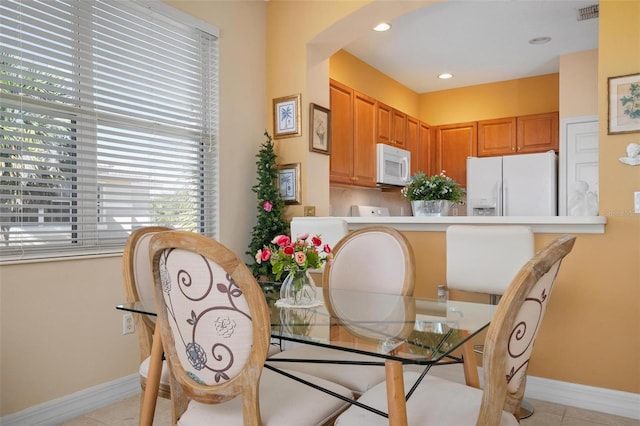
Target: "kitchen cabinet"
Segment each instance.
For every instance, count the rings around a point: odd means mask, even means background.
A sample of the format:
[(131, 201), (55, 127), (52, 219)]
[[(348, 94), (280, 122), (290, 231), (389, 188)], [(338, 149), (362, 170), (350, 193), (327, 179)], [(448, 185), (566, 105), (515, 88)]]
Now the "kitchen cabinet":
[(332, 142), (330, 160), (330, 182), (371, 187), (376, 187), (375, 136), (376, 100), (336, 81), (330, 79), (330, 108), (332, 112), (332, 127), (331, 132)]
[(407, 116), (406, 147), (411, 153), (411, 173), (412, 175), (420, 171), (430, 174), (432, 167), (432, 162), (435, 157), (433, 153), (434, 149), (434, 144), (432, 144), (432, 130), (429, 125), (413, 117)]
[(537, 114), (517, 117), (517, 145), (516, 152), (519, 154), (527, 153), (544, 152), (550, 150), (559, 151), (559, 112), (552, 112), (550, 113)]
[(547, 113), (480, 121), (478, 123), (478, 156), (500, 156), (504, 155), (545, 152), (551, 150), (558, 151), (559, 128), (557, 112)]
[(407, 149), (406, 142), (406, 125), (407, 115), (401, 111), (395, 109), (381, 102), (377, 102), (376, 109), (376, 139), (377, 143), (382, 143), (398, 147), (398, 148)]
[(511, 154), (516, 152), (516, 142), (517, 128), (516, 117), (505, 118), (490, 120), (478, 121), (478, 145), (477, 152), (479, 157), (490, 156), (499, 156)]
[(468, 156), (477, 156), (477, 122), (470, 122), (439, 126), (436, 129), (436, 169), (431, 173), (433, 174), (445, 171), (445, 174), (450, 177), (464, 187), (466, 187), (466, 160)]

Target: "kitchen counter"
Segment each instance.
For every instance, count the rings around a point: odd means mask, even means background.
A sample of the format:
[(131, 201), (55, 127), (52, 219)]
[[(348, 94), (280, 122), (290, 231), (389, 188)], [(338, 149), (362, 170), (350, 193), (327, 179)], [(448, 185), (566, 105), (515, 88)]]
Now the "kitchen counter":
[[(603, 234), (607, 220), (606, 216), (449, 216), (439, 217), (387, 216), (377, 217), (340, 217), (348, 223), (349, 230), (354, 230), (369, 226), (380, 225), (390, 226), (401, 231), (423, 231), (444, 232), (449, 225), (458, 224), (481, 225), (526, 225), (531, 227), (535, 233), (562, 233), (585, 234)], [(319, 217), (293, 217), (297, 221), (312, 220), (316, 221), (323, 218)]]

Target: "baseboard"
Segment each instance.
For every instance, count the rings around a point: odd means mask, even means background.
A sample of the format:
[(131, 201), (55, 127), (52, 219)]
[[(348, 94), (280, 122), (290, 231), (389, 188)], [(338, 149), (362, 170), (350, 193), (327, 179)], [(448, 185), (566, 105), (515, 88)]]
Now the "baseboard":
[[(52, 426), (95, 410), (138, 393), (140, 389), (139, 378), (137, 373), (129, 376), (100, 385), (45, 403), (35, 406), (14, 414), (0, 418), (0, 424), (4, 426), (20, 426), (24, 425), (39, 426)], [(527, 378), (526, 397), (620, 416), (640, 420), (640, 394), (619, 391), (530, 376)], [(444, 367), (439, 375), (451, 380), (464, 381), (462, 370), (455, 371)], [(483, 376), (480, 368), (479, 376)], [(432, 372), (436, 371), (435, 367)]]
[(530, 398), (611, 414), (634, 419), (640, 419), (640, 394), (613, 390), (536, 377), (528, 375), (525, 396)]
[(16, 413), (0, 418), (0, 425), (5, 426), (53, 426), (82, 415), (136, 394), (140, 392), (139, 374), (135, 373), (129, 376), (83, 390), (42, 404), (37, 405)]

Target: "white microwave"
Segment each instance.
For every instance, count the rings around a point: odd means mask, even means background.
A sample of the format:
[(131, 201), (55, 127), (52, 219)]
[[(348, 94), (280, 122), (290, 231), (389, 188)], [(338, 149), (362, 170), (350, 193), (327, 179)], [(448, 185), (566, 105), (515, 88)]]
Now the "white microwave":
[(383, 185), (404, 186), (408, 184), (410, 176), (411, 158), (411, 152), (388, 145), (378, 143), (376, 148), (377, 156), (377, 185)]

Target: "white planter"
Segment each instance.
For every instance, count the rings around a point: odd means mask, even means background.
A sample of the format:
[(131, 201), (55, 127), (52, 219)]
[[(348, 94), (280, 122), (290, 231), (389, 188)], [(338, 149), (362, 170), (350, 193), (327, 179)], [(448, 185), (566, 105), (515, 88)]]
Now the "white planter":
[(411, 203), (413, 214), (413, 216), (447, 216), (449, 209), (451, 205), (451, 202), (447, 200), (417, 200), (419, 201), (412, 200)]

